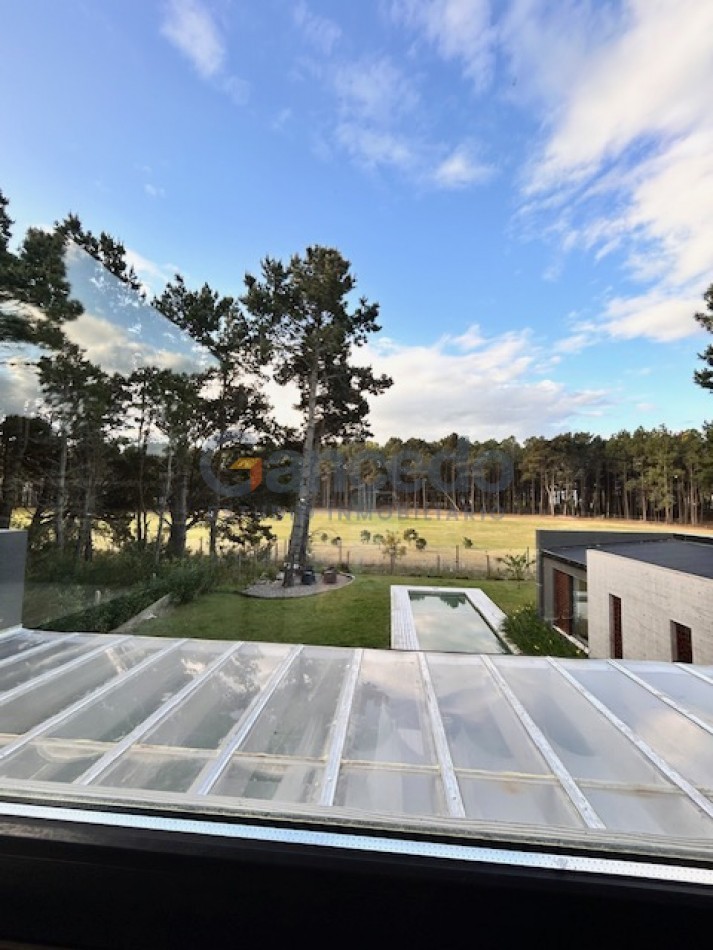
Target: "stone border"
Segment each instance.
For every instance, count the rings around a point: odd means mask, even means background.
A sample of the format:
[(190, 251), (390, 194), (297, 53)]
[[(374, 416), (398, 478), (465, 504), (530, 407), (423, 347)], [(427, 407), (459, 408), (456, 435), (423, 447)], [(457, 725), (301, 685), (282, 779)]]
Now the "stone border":
[(110, 631), (112, 633), (131, 633), (141, 624), (149, 620), (155, 619), (166, 612), (171, 605), (172, 594), (168, 593), (160, 598), (122, 624)]
[(259, 584), (255, 584), (241, 592), (243, 595), (263, 599), (287, 599), (317, 595), (341, 590), (353, 582), (354, 575), (343, 572), (337, 572), (337, 584), (325, 584), (321, 578), (317, 583), (310, 585), (303, 585), (299, 583), (290, 588), (284, 588), (281, 581), (277, 581)]

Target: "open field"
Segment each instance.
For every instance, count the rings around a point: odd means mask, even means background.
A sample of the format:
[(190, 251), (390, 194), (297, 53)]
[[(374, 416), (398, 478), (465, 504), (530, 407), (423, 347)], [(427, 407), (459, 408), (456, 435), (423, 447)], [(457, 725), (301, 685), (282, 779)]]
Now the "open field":
[[(511, 553), (535, 552), (535, 533), (537, 529), (631, 531), (667, 531), (711, 536), (713, 528), (653, 522), (549, 516), (475, 514), (432, 509), (415, 517), (411, 509), (408, 515), (391, 510), (364, 512), (315, 509), (311, 521), (313, 559), (320, 564), (334, 563), (388, 569), (388, 560), (381, 552), (378, 544), (361, 542), (361, 531), (368, 531), (372, 537), (390, 530), (402, 535), (410, 527), (426, 540), (426, 548), (420, 551), (408, 543), (406, 555), (398, 560), (399, 568), (416, 572), (496, 576), (502, 569), (497, 559)], [(278, 564), (284, 560), (293, 517), (288, 513), (281, 519), (268, 520), (278, 540), (274, 552), (274, 561)], [(194, 552), (208, 551), (208, 528), (199, 524), (190, 530), (188, 536), (189, 549)], [(29, 522), (30, 512), (18, 511), (13, 524), (21, 528)], [(96, 538), (97, 549), (109, 548), (108, 539), (98, 534)], [(464, 538), (472, 540), (472, 547), (465, 547)]]
[[(671, 531), (711, 535), (711, 529), (649, 522), (519, 515), (495, 516), (440, 510), (428, 510), (428, 517), (398, 514), (390, 510), (370, 513), (328, 511), (316, 509), (311, 520), (313, 557), (318, 563), (339, 562), (354, 565), (388, 566), (388, 559), (381, 552), (378, 544), (361, 542), (361, 531), (369, 531), (372, 536), (394, 530), (400, 536), (411, 527), (428, 542), (422, 551), (407, 543), (407, 554), (397, 562), (402, 569), (451, 573), (467, 573), (494, 576), (502, 569), (497, 559), (508, 554), (529, 551), (534, 558), (537, 529), (563, 530), (654, 531)], [(273, 530), (278, 538), (277, 552), (279, 561), (285, 556), (292, 523), (291, 515), (273, 524)], [(464, 537), (472, 540), (472, 548), (464, 546)], [(322, 534), (328, 535), (326, 542), (319, 539)]]
[[(143, 624), (136, 632), (146, 635), (174, 637), (200, 637), (214, 639), (236, 639), (357, 647), (388, 648), (390, 643), (390, 588), (391, 584), (426, 585), (434, 583), (429, 578), (362, 575), (344, 589), (309, 597), (280, 600), (266, 600), (247, 597), (236, 591), (217, 591), (203, 596), (195, 602), (175, 609), (163, 617)], [(534, 582), (486, 581), (475, 584), (438, 579), (438, 586), (478, 586), (506, 613), (535, 600)]]

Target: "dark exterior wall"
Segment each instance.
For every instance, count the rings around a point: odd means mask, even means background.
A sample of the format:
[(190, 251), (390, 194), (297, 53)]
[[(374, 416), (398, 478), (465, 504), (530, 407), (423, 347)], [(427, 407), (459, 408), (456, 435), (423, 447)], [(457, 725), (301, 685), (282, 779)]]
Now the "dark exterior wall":
[(27, 537), (26, 532), (16, 531), (0, 530), (0, 631), (21, 624), (22, 616), (26, 558)]

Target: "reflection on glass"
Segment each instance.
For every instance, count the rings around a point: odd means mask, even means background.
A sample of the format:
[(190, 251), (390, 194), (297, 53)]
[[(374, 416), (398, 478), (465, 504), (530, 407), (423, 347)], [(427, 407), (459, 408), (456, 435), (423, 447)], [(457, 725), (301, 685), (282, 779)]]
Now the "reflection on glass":
[(368, 812), (430, 816), (447, 814), (440, 777), (435, 773), (406, 770), (393, 770), (370, 768), (346, 767), (341, 772), (335, 799), (335, 804)]
[(370, 653), (363, 656), (344, 753), (345, 759), (412, 764), (434, 764), (435, 758), (430, 722), (426, 712), (424, 691), (417, 660), (413, 654), (380, 653), (375, 655)]
[(484, 619), (466, 596), (461, 593), (425, 593), (410, 590), (409, 598), (420, 649), (447, 652), (486, 653), (505, 653), (505, 649)]
[(267, 761), (258, 762), (247, 757), (236, 756), (226, 771), (212, 789), (211, 794), (215, 795), (293, 803), (312, 803), (318, 800), (321, 787), (322, 768), (311, 764), (295, 763), (271, 763)]

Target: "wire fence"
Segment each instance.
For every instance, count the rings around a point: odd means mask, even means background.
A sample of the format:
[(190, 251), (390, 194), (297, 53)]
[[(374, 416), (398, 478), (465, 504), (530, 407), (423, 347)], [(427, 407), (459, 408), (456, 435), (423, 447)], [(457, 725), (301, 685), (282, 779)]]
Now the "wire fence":
[[(335, 566), (342, 569), (370, 573), (423, 575), (428, 576), (448, 576), (473, 578), (530, 579), (534, 578), (534, 560), (529, 549), (507, 549), (486, 551), (462, 546), (442, 547), (428, 551), (408, 547), (404, 554), (392, 558), (377, 546), (364, 544), (338, 544), (313, 542), (311, 546), (311, 561), (317, 567)], [(273, 545), (271, 559), (274, 564), (281, 565), (287, 556), (287, 540), (277, 542)]]

